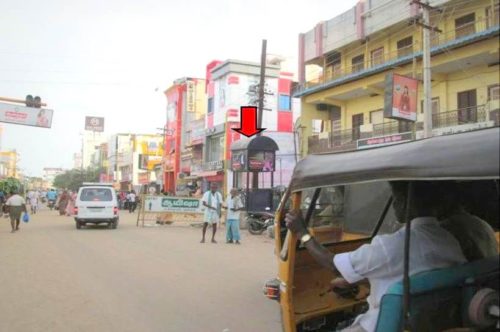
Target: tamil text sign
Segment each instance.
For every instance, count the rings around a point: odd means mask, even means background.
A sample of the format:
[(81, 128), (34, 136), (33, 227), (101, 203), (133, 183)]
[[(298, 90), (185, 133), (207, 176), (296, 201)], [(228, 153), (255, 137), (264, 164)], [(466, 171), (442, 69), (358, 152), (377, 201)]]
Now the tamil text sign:
[(103, 132), (104, 130), (104, 118), (100, 117), (86, 116), (85, 121), (85, 130), (97, 132)]
[(416, 79), (391, 73), (386, 76), (385, 85), (384, 116), (384, 117), (409, 121), (416, 121), (417, 117), (418, 79)]
[(197, 213), (201, 213), (201, 207), (200, 200), (195, 198), (174, 197), (162, 196), (153, 196), (147, 195), (145, 197), (144, 206), (145, 212), (182, 212)]
[(361, 139), (357, 141), (357, 148), (360, 149), (390, 145), (404, 142), (412, 140), (413, 136), (412, 132), (403, 133), (385, 136)]
[(28, 107), (6, 103), (0, 102), (0, 122), (31, 126), (47, 128), (51, 128), (53, 114), (53, 110), (47, 109), (43, 109)]

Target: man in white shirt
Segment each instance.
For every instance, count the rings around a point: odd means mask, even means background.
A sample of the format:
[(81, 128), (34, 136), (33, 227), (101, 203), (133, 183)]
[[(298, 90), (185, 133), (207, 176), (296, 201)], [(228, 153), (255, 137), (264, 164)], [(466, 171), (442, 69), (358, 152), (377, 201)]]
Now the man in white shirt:
[(202, 203), (205, 208), (204, 217), (204, 221), (202, 233), (202, 240), (199, 242), (204, 244), (205, 240), (206, 231), (209, 224), (211, 224), (212, 228), (212, 237), (211, 242), (216, 244), (215, 236), (217, 228), (217, 224), (219, 221), (221, 214), (221, 210), (223, 199), (221, 193), (217, 191), (218, 187), (217, 183), (213, 182), (210, 185), (210, 190), (204, 193), (202, 200)]
[[(329, 269), (334, 273), (343, 276), (334, 280), (332, 287), (345, 287), (350, 284), (354, 284), (366, 278), (370, 283), (370, 294), (367, 300), (369, 307), (367, 312), (358, 316), (351, 326), (344, 330), (351, 332), (374, 331), (376, 327), (381, 299), (389, 287), (403, 278), (405, 227), (392, 234), (375, 236), (370, 244), (366, 244), (354, 251), (335, 255), (320, 244), (310, 236), (300, 214), (290, 213), (286, 217), (287, 226), (292, 232), (297, 233), (313, 258), (324, 267)], [(447, 212), (442, 209), (449, 206), (446, 183), (415, 181), (411, 184), (413, 189), (409, 210), (409, 217), (412, 221), (411, 229), (410, 258), (410, 275), (429, 270), (449, 267), (467, 262), (458, 242), (453, 235), (441, 227), (437, 218)], [(408, 181), (391, 182), (393, 197), (393, 205), (398, 221), (405, 221), (406, 203), (408, 187)]]
[(137, 208), (136, 195), (134, 190), (133, 190), (128, 194), (127, 195), (127, 199), (128, 203), (129, 213), (131, 213), (135, 212), (136, 206)]
[(233, 188), (230, 192), (230, 196), (227, 196), (225, 209), (227, 209), (226, 235), (226, 243), (231, 243), (240, 244), (240, 235), (239, 231), (240, 215), (240, 211), (244, 209), (244, 207), (239, 196), (237, 188)]
[(27, 212), (25, 199), (19, 195), (16, 191), (12, 191), (12, 194), (6, 202), (5, 204), (8, 208), (10, 217), (12, 230), (11, 233), (19, 230), (20, 220), (22, 212)]

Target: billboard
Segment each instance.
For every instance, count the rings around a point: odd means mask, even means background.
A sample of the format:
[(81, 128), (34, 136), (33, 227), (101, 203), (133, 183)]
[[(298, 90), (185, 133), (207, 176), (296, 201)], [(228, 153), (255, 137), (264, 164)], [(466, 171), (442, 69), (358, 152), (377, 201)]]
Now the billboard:
[(242, 150), (240, 151), (236, 151), (232, 152), (231, 165), (231, 169), (234, 171), (246, 171), (246, 151)]
[(53, 110), (47, 109), (42, 109), (23, 106), (0, 102), (0, 122), (31, 126), (46, 128), (50, 128), (51, 126), (53, 115)]
[(202, 212), (201, 209), (200, 199), (194, 198), (179, 197), (175, 197), (153, 196), (147, 195), (145, 198), (144, 208), (145, 206), (145, 212), (191, 212), (198, 213)]
[(152, 171), (156, 165), (161, 164), (162, 156), (155, 156), (143, 154), (139, 154), (139, 163), (138, 168), (142, 170), (147, 170)]
[(385, 86), (384, 117), (394, 119), (410, 121), (417, 121), (417, 108), (418, 86), (418, 80), (416, 79), (391, 73), (386, 75)]
[(85, 130), (87, 130), (97, 132), (103, 132), (104, 130), (104, 118), (102, 117), (86, 116), (85, 121)]
[(266, 152), (260, 151), (259, 152), (253, 151), (248, 151), (248, 170), (251, 171), (266, 172), (270, 172), (274, 171), (275, 165), (275, 153), (270, 151), (264, 151)]

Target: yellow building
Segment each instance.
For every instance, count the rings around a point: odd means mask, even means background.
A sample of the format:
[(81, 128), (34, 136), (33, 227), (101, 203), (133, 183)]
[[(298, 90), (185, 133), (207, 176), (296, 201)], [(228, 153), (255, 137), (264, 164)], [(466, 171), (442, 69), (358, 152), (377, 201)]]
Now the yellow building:
[[(421, 12), (418, 6), (407, 0), (362, 0), (354, 8), (328, 21), (321, 22), (312, 30), (299, 36), (299, 78), (301, 85), (295, 96), (301, 97), (302, 111), (298, 126), (301, 139), (301, 151), (303, 155), (309, 153), (358, 149), (360, 140), (369, 138), (412, 133), (399, 139), (422, 138), (423, 117), (422, 106), (423, 93), (422, 84), (422, 39)], [(431, 31), (432, 105), (434, 135), (470, 130), (499, 124), (499, 0), (453, 1), (435, 1), (429, 3), (438, 10), (430, 11), (431, 25), (441, 31)], [(419, 79), (416, 127), (411, 122), (392, 120), (383, 116), (385, 85), (385, 79), (389, 72)]]
[(19, 178), (17, 166), (18, 156), (16, 150), (10, 151), (0, 151), (0, 178), (7, 178), (11, 177), (15, 178)]

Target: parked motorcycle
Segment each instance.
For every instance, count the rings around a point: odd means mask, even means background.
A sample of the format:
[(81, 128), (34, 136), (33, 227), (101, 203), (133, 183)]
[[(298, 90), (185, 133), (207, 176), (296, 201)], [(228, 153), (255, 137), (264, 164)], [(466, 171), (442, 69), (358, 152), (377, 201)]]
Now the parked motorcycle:
[(265, 211), (267, 212), (249, 212), (246, 220), (248, 227), (249, 232), (254, 235), (259, 235), (263, 233), (268, 227), (274, 225), (274, 213)]

